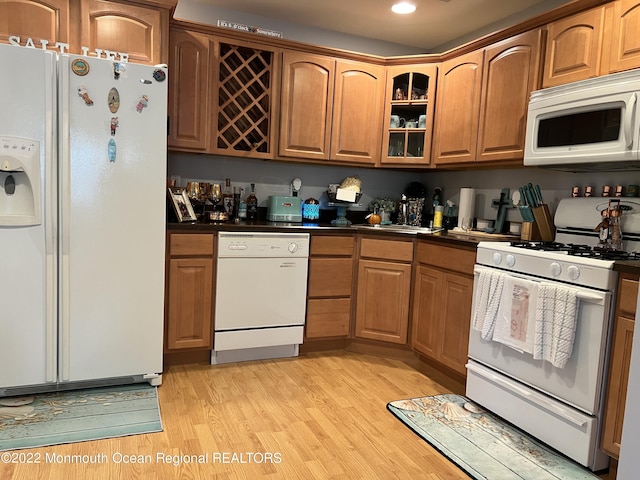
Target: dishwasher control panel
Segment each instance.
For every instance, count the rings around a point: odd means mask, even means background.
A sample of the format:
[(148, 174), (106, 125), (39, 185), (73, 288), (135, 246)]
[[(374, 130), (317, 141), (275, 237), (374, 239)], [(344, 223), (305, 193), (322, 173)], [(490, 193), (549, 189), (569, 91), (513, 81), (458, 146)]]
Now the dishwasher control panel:
[(272, 257), (274, 258), (309, 257), (309, 234), (305, 233), (275, 233), (253, 232), (220, 232), (218, 236), (218, 257), (250, 257), (259, 258)]

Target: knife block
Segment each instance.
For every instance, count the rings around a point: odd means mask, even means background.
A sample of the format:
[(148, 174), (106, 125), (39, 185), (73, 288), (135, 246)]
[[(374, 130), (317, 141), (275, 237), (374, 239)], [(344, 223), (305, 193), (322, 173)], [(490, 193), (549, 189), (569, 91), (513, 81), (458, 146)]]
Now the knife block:
[(555, 237), (555, 229), (548, 205), (543, 204), (532, 208), (536, 226), (539, 231), (540, 239), (545, 242), (552, 242)]
[(541, 240), (540, 236), (540, 232), (538, 228), (537, 223), (533, 222), (523, 222), (521, 230), (521, 240), (528, 241), (539, 241)]

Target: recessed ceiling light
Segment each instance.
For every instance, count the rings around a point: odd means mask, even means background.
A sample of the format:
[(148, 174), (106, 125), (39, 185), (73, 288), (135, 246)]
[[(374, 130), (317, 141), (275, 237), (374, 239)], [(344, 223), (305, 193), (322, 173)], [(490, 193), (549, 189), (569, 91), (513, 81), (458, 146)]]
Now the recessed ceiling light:
[(408, 2), (401, 2), (394, 4), (391, 8), (394, 13), (401, 14), (408, 14), (412, 13), (416, 10), (416, 6)]

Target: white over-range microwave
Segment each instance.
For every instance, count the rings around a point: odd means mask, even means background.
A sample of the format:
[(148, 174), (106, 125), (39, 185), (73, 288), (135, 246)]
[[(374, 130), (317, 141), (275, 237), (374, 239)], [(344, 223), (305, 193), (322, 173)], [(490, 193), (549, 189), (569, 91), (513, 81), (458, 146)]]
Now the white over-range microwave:
[(629, 169), (640, 170), (640, 70), (640, 69), (617, 73), (532, 92), (527, 117), (524, 162), (524, 166), (536, 166), (571, 171), (613, 171)]

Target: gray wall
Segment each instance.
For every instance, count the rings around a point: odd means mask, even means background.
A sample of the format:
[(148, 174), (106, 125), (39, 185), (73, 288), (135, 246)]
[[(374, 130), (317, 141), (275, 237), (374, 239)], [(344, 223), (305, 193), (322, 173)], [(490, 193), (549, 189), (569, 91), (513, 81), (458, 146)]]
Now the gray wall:
[[(442, 187), (444, 200), (449, 199), (458, 204), (460, 188), (468, 187), (477, 189), (475, 218), (495, 219), (497, 211), (490, 206), (493, 199), (499, 199), (502, 188), (508, 188), (513, 191), (528, 183), (539, 184), (544, 198), (553, 212), (559, 200), (570, 196), (571, 188), (577, 184), (583, 191), (586, 185), (594, 186), (594, 192), (599, 195), (603, 185), (619, 185), (640, 184), (640, 172), (612, 173), (600, 173), (596, 174), (559, 172), (535, 168), (526, 168), (491, 170), (476, 170), (456, 172), (409, 172), (357, 167), (341, 167), (258, 160), (207, 155), (170, 153), (169, 158), (169, 175), (177, 178), (180, 185), (185, 186), (187, 181), (199, 181), (224, 184), (225, 178), (231, 178), (233, 185), (243, 187), (247, 193), (250, 183), (256, 183), (256, 192), (260, 206), (266, 207), (268, 195), (289, 195), (291, 181), (297, 177), (302, 179), (303, 186), (300, 196), (304, 199), (313, 197), (321, 201), (322, 207), (326, 208), (327, 197), (324, 193), (329, 183), (340, 183), (345, 177), (356, 175), (362, 179), (363, 196), (356, 210), (366, 210), (370, 201), (375, 197), (382, 196), (398, 200), (408, 183), (418, 181), (426, 185), (428, 198), (432, 195), (435, 187)], [(520, 221), (520, 215), (515, 209), (508, 213), (507, 220)]]

